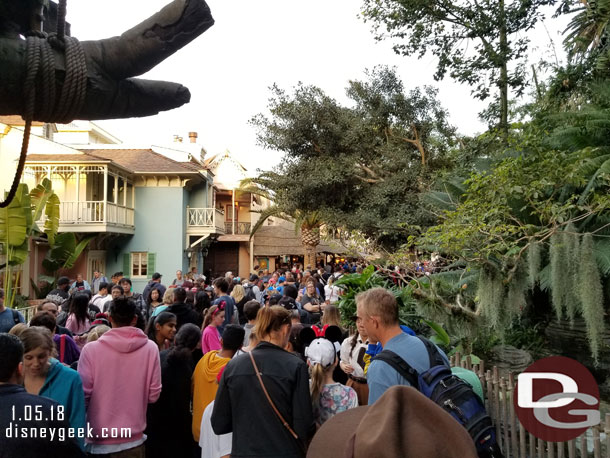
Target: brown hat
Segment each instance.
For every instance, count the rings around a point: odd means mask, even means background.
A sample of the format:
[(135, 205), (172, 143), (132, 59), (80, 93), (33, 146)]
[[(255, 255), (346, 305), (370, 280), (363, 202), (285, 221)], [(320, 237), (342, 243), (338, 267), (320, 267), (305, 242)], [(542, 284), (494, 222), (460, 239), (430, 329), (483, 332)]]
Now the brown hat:
[(440, 407), (413, 388), (404, 386), (395, 386), (388, 389), (373, 405), (354, 408), (339, 414), (326, 421), (314, 437), (307, 453), (307, 458), (398, 458), (477, 458), (474, 443), (465, 428)]

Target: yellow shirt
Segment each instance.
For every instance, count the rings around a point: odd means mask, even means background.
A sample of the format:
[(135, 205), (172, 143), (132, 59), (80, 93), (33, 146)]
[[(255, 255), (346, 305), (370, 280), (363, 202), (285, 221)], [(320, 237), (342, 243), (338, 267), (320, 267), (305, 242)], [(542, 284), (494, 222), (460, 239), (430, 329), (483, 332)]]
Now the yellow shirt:
[(204, 410), (215, 398), (218, 386), (217, 377), (221, 370), (230, 360), (230, 358), (219, 357), (216, 349), (205, 354), (198, 363), (194, 371), (192, 378), (193, 404), (193, 414), (192, 431), (194, 439), (197, 443), (199, 442), (201, 422)]

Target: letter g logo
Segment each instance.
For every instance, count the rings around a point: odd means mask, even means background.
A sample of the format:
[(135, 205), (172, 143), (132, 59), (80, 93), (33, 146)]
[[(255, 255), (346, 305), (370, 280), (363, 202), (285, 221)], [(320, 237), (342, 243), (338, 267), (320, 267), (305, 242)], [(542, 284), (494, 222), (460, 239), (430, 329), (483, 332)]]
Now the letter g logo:
[(599, 399), (599, 390), (596, 382), (592, 375), (583, 365), (572, 359), (564, 357), (550, 357), (537, 361), (519, 375), (514, 398), (516, 414), (526, 430), (541, 439), (548, 441), (566, 441), (579, 437), (588, 427), (600, 424)]

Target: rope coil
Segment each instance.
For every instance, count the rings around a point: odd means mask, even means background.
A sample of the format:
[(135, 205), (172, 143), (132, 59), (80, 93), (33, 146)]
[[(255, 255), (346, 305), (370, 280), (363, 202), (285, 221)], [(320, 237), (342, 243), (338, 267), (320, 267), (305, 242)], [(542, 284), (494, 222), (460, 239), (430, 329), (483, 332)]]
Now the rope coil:
[[(5, 200), (0, 203), (0, 208), (5, 208), (11, 203), (15, 196), (20, 179), (22, 175), (27, 154), (32, 123), (34, 119), (48, 122), (65, 123), (71, 122), (80, 111), (85, 101), (87, 80), (87, 71), (85, 54), (81, 44), (76, 38), (65, 36), (65, 21), (67, 0), (59, 0), (57, 26), (57, 34), (47, 36), (39, 31), (33, 31), (26, 37), (26, 73), (23, 89), (24, 108), (22, 116), (26, 122), (20, 155), (17, 169), (13, 182)], [(57, 98), (54, 50), (63, 51), (65, 55), (65, 76), (59, 96)]]

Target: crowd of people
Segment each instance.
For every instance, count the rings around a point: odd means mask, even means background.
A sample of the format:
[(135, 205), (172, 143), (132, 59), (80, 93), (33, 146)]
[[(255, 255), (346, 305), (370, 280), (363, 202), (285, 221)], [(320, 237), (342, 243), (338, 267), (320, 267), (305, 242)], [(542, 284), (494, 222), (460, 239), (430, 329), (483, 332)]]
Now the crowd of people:
[[(410, 387), (410, 382), (385, 362), (375, 359), (381, 348), (394, 351), (418, 373), (431, 368), (426, 345), (398, 322), (398, 306), (392, 292), (379, 287), (357, 295), (357, 316), (341, 316), (337, 303), (344, 291), (334, 283), (342, 276), (361, 271), (363, 266), (342, 265), (329, 269), (282, 269), (272, 273), (257, 271), (244, 280), (229, 273), (213, 280), (197, 274), (185, 278), (179, 270), (171, 283), (164, 287), (161, 274), (156, 272), (140, 294), (133, 291), (131, 280), (117, 273), (109, 280), (97, 271), (89, 284), (79, 275), (74, 282), (62, 276), (27, 325), (20, 312), (5, 307), (0, 289), (0, 432), (23, 428), (28, 433), (0, 435), (0, 456), (89, 456), (118, 458), (169, 457), (254, 457), (355, 456), (476, 457), (472, 440), (460, 423), (448, 421), (442, 409)], [(421, 436), (422, 430), (436, 431), (439, 425), (448, 429), (441, 434), (451, 438), (451, 443)], [(76, 432), (61, 439), (40, 434), (44, 428)], [(396, 412), (396, 405), (416, 404), (421, 411)], [(401, 415), (421, 425), (402, 431)], [(381, 434), (374, 431), (376, 425), (392, 425)], [(396, 435), (389, 450), (384, 444), (390, 434)], [(368, 424), (372, 429), (368, 436), (361, 426)], [(349, 417), (350, 430), (346, 430), (342, 422)], [(377, 445), (377, 453), (365, 452)]]

